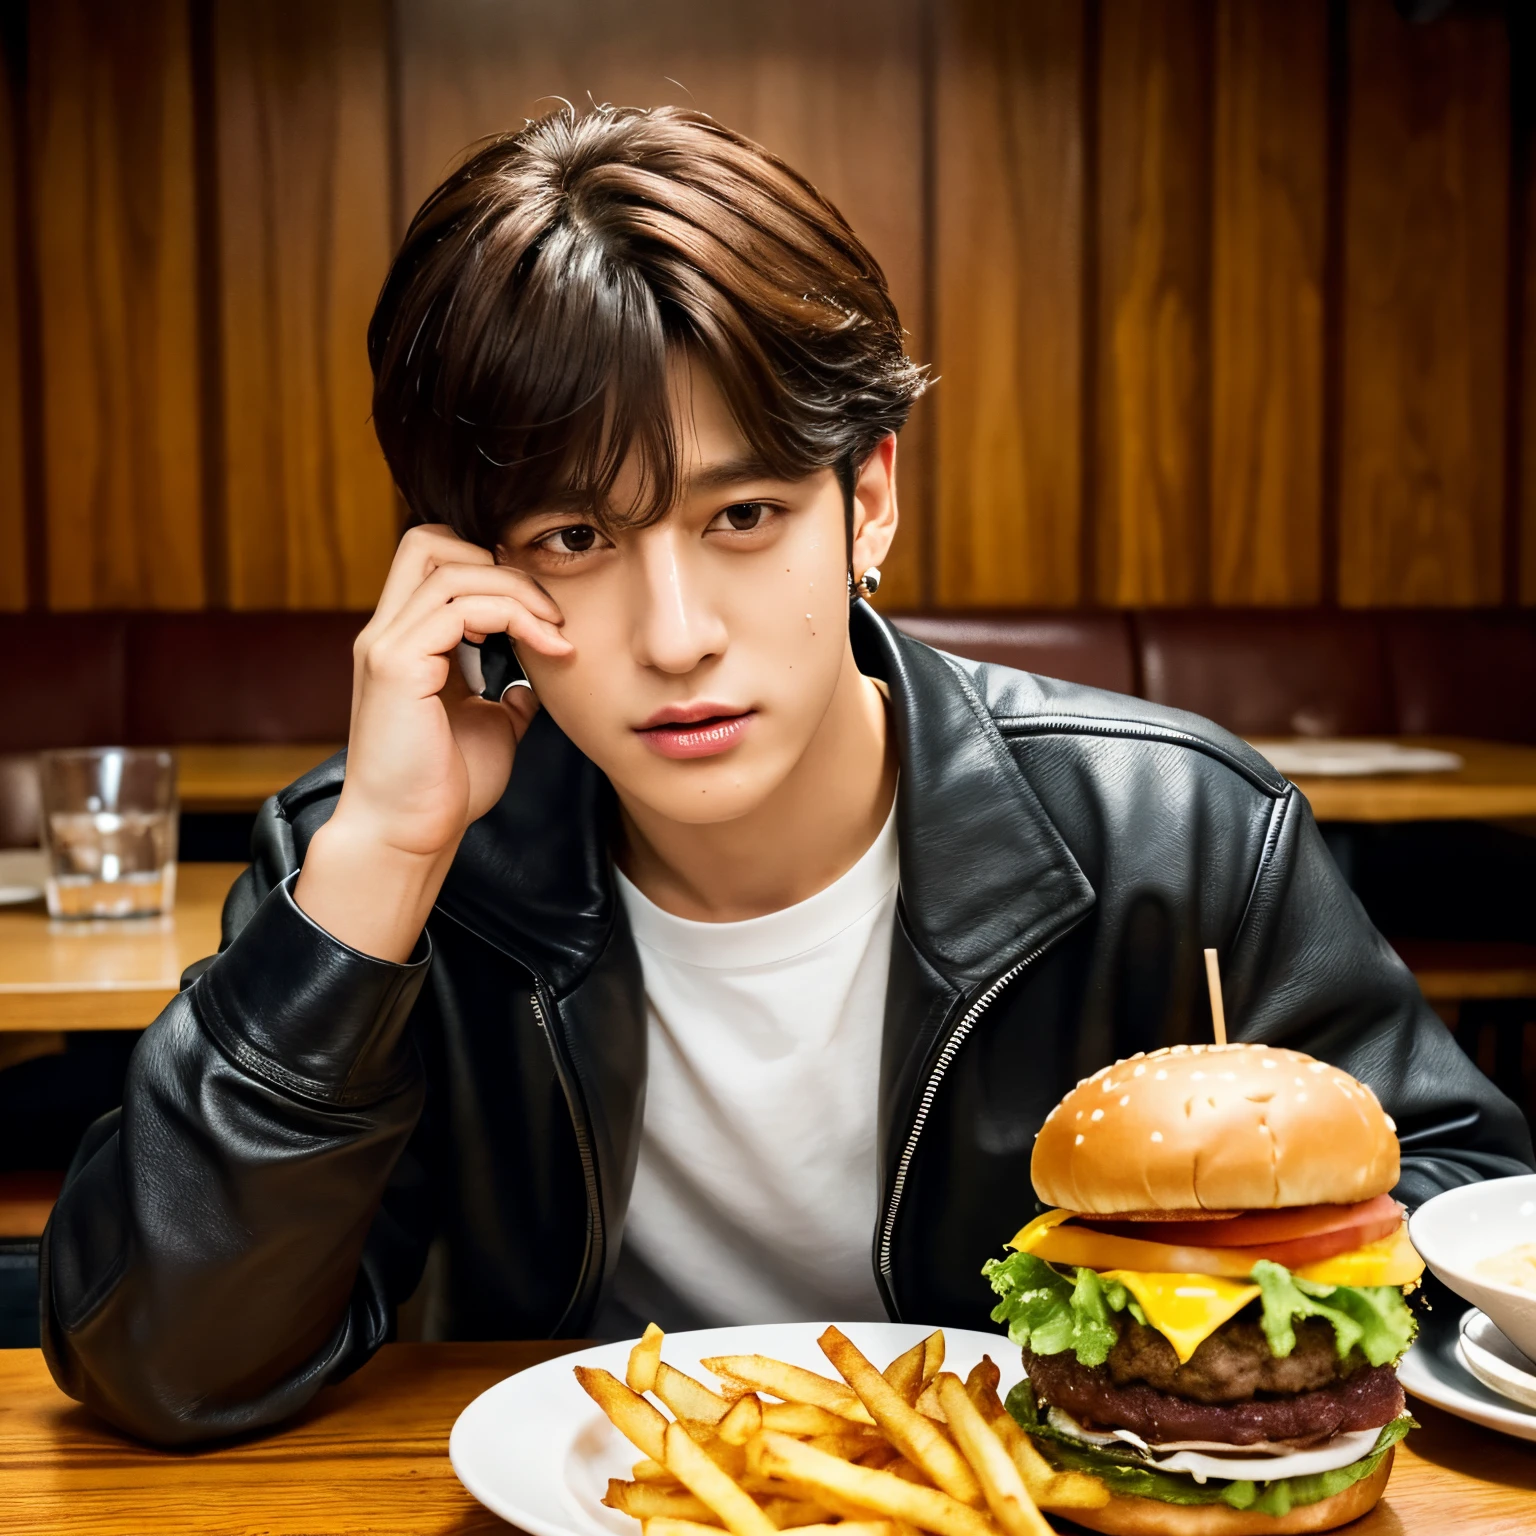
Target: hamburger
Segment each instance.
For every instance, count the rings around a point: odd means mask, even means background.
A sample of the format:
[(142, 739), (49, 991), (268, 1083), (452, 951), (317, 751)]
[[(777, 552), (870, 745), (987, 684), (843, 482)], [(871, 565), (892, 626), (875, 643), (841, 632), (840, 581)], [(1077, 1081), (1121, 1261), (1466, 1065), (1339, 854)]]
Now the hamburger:
[(1249, 1044), (1174, 1047), (1118, 1062), (1081, 1083), (1049, 1114), (1035, 1143), (1030, 1172), (1037, 1196), (1051, 1208), (1024, 1227), (984, 1271), (999, 1299), (992, 1316), (1022, 1350), (1026, 1377), (1008, 1398), (1009, 1410), (1054, 1465), (1101, 1477), (1112, 1495), (1106, 1507), (1072, 1512), (1083, 1526), (1124, 1536), (1261, 1536), (1329, 1530), (1367, 1512), (1383, 1494), (1397, 1441), (1413, 1427), (1394, 1368), (1417, 1329), (1406, 1301), (1424, 1267), (1407, 1239), (1403, 1208), (1389, 1195), (1400, 1174), (1396, 1129), (1369, 1088), (1337, 1068), (1292, 1050)]

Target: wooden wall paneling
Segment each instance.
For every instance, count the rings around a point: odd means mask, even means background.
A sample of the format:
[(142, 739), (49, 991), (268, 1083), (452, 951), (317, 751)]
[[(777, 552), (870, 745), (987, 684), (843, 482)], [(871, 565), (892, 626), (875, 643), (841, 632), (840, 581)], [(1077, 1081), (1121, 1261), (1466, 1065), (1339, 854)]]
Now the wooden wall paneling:
[(0, 610), (21, 610), (27, 601), (26, 519), (22, 403), (22, 357), (17, 237), (23, 225), (18, 200), (18, 152), (12, 73), (13, 62), (3, 48), (8, 39), (0, 36)]
[(1210, 164), (1210, 12), (1199, 0), (1119, 0), (1101, 9), (1098, 133), (1099, 137), (1096, 456), (1094, 526), (1095, 600), (1112, 605), (1185, 604), (1203, 601), (1207, 592)]
[(1524, 10), (1512, 18), (1512, 107), (1517, 114), (1515, 150), (1520, 179), (1511, 216), (1522, 220), (1518, 239), (1511, 243), (1522, 263), (1516, 279), (1520, 286), (1521, 333), (1514, 343), (1519, 349), (1516, 368), (1520, 391), (1513, 407), (1514, 443), (1513, 574), (1506, 577), (1506, 592), (1522, 605), (1536, 605), (1536, 18)]
[[(550, 5), (540, 0), (397, 0), (404, 210), (412, 211), (474, 139), (517, 128), (564, 97), (583, 108), (591, 101), (647, 106), (669, 102), (701, 109), (762, 142), (808, 176), (846, 215), (886, 270), (916, 357), (925, 357), (923, 241), (923, 0), (786, 0), (773, 7), (705, 0), (675, 0), (647, 9), (642, 23), (629, 0), (592, 0), (579, 6)], [(903, 435), (901, 463), (903, 529), (884, 573), (881, 606), (914, 606), (924, 598), (922, 487), (927, 483), (926, 400)]]
[(235, 608), (370, 608), (379, 594), (397, 539), (397, 510), (392, 484), (370, 422), (371, 380), (365, 330), (392, 251), (388, 0), (338, 0), (320, 7), (301, 0), (218, 0), (213, 13), (214, 98), (217, 121), (219, 272), (225, 525), (230, 605)]
[(1323, 377), (1323, 283), (1328, 111), (1327, 0), (1221, 0), (1215, 12), (1211, 302), (1211, 600), (1218, 605), (1313, 604), (1321, 597)]
[(1386, 0), (1358, 0), (1350, 7), (1339, 589), (1345, 605), (1461, 605), (1498, 602), (1501, 596), (1509, 124), (1508, 59), (1504, 21), (1494, 13), (1454, 13), (1426, 26), (1410, 26)]
[(941, 8), (936, 120), (934, 232), (935, 351), (941, 376), (932, 411), (937, 428), (935, 596), (940, 606), (1073, 605), (1080, 597), (1083, 179), (1084, 7), (1076, 0), (1045, 0), (1025, 7), (1008, 0), (958, 0)]
[(105, 0), (49, 0), (31, 5), (28, 108), (43, 367), (42, 398), (50, 605), (62, 609), (117, 607), (194, 608), (204, 600), (192, 107), (187, 6), (183, 0), (150, 0), (128, 7)]

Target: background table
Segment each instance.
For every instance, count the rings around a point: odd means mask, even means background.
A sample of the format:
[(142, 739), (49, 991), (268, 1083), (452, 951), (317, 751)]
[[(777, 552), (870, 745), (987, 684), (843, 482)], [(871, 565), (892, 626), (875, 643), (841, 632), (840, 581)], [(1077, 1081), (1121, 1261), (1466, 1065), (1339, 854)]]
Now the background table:
[[(1394, 774), (1347, 777), (1300, 775), (1293, 780), (1308, 800), (1318, 821), (1393, 822), (1420, 820), (1474, 820), (1497, 821), (1536, 818), (1536, 747), (1512, 743), (1437, 737), (1392, 738), (1402, 746), (1427, 747), (1458, 753), (1465, 763), (1459, 771), (1424, 774)], [(1256, 739), (1251, 744), (1260, 752), (1277, 743)]]
[[(346, 1532), (350, 1536), (466, 1536), (510, 1529), (479, 1506), (458, 1483), (446, 1454), (453, 1419), (474, 1396), (506, 1375), (579, 1346), (569, 1342), (389, 1345), (357, 1375), (325, 1393), (300, 1421), (280, 1433), (228, 1447), (180, 1455), (153, 1451), (124, 1439), (56, 1391), (37, 1351), (0, 1351), (0, 1528), (12, 1536), (99, 1532), (116, 1536), (245, 1533), (280, 1536)], [(1424, 1426), (1400, 1447), (1386, 1501), (1370, 1517), (1347, 1528), (1351, 1536), (1527, 1536), (1536, 1526), (1536, 1445), (1519, 1443), (1410, 1402)]]
[(218, 950), (222, 901), (243, 865), (231, 863), (178, 865), (176, 911), (165, 918), (86, 922), (51, 922), (40, 904), (0, 909), (0, 1032), (88, 1029), (143, 1029), (178, 991), (180, 974), (189, 964)]
[(217, 744), (213, 745), (185, 745), (172, 748), (177, 757), (179, 798), (183, 812), (255, 812), (264, 800), (334, 754), (340, 746), (324, 744)]

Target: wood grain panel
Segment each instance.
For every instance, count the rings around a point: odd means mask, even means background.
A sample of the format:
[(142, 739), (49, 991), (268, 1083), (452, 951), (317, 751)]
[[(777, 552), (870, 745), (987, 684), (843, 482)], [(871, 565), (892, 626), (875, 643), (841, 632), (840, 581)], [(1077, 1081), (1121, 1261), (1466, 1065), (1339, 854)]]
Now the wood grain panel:
[(129, 7), (102, 0), (52, 0), (32, 7), (28, 99), (43, 366), (42, 391), (50, 605), (62, 609), (117, 607), (191, 608), (204, 601), (192, 121), (187, 5), (180, 0), (147, 0)]
[(1047, 0), (1025, 7), (1002, 0), (961, 0), (942, 8), (935, 153), (935, 351), (942, 378), (933, 403), (937, 432), (935, 596), (941, 606), (1073, 605), (1080, 597), (1083, 178), (1083, 7), (1075, 0)]
[(1211, 598), (1216, 604), (1311, 604), (1321, 596), (1323, 373), (1323, 285), (1328, 73), (1326, 0), (1220, 0), (1215, 17), (1211, 311), (1212, 388), (1210, 512)]
[[(592, 0), (577, 7), (518, 0), (491, 6), (476, 0), (400, 0), (398, 8), (404, 208), (412, 211), (475, 138), (516, 128), (563, 97), (583, 107), (591, 100), (645, 106), (669, 102), (705, 110), (769, 147), (803, 172), (842, 209), (884, 267), (917, 357), (924, 357), (922, 26), (922, 0), (786, 0), (774, 6), (682, 0), (647, 9), (641, 22), (629, 0)], [(923, 487), (927, 482), (926, 403), (920, 404), (902, 442), (903, 531), (885, 571), (881, 606), (911, 606), (923, 601)]]
[(18, 203), (18, 151), (11, 60), (4, 51), (8, 38), (0, 37), (0, 610), (19, 610), (26, 606), (26, 534), (20, 319), (17, 235), (23, 224)]
[(370, 608), (377, 598), (397, 540), (396, 505), (391, 481), (370, 423), (371, 381), (365, 342), (367, 324), (391, 254), (387, 0), (339, 0), (321, 7), (299, 0), (218, 0), (212, 21), (218, 132), (219, 259), (226, 537), (230, 604), (236, 608)]
[(1112, 605), (1190, 603), (1203, 599), (1207, 590), (1209, 217), (1210, 34), (1208, 8), (1193, 0), (1123, 0), (1103, 8), (1100, 44), (1096, 447), (1095, 570), (1097, 600)]
[(1425, 28), (1408, 25), (1386, 0), (1359, 0), (1351, 6), (1340, 526), (1339, 597), (1347, 605), (1458, 605), (1499, 602), (1501, 593), (1509, 118), (1507, 50), (1503, 19), (1495, 15), (1455, 13)]

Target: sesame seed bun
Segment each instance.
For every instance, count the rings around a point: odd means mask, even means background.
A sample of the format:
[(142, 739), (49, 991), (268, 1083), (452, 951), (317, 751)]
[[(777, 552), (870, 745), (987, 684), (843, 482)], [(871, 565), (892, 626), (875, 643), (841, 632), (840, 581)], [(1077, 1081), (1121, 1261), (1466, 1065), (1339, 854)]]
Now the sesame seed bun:
[(1030, 1175), (1039, 1198), (1053, 1206), (1091, 1214), (1256, 1210), (1320, 1204), (1353, 1204), (1389, 1191), (1399, 1179), (1399, 1149), (1395, 1128), (1370, 1089), (1339, 1069), (1289, 1049), (1237, 1043), (1221, 1046), (1177, 1046), (1117, 1062), (1076, 1086), (1048, 1116), (1034, 1146)]
[(1385, 1490), (1395, 1453), (1390, 1450), (1374, 1472), (1330, 1498), (1294, 1508), (1285, 1516), (1270, 1516), (1231, 1508), (1224, 1504), (1181, 1506), (1145, 1498), (1112, 1496), (1108, 1506), (1086, 1510), (1074, 1508), (1067, 1512), (1076, 1524), (1113, 1536), (1287, 1536), (1331, 1530), (1359, 1518), (1376, 1506)]

